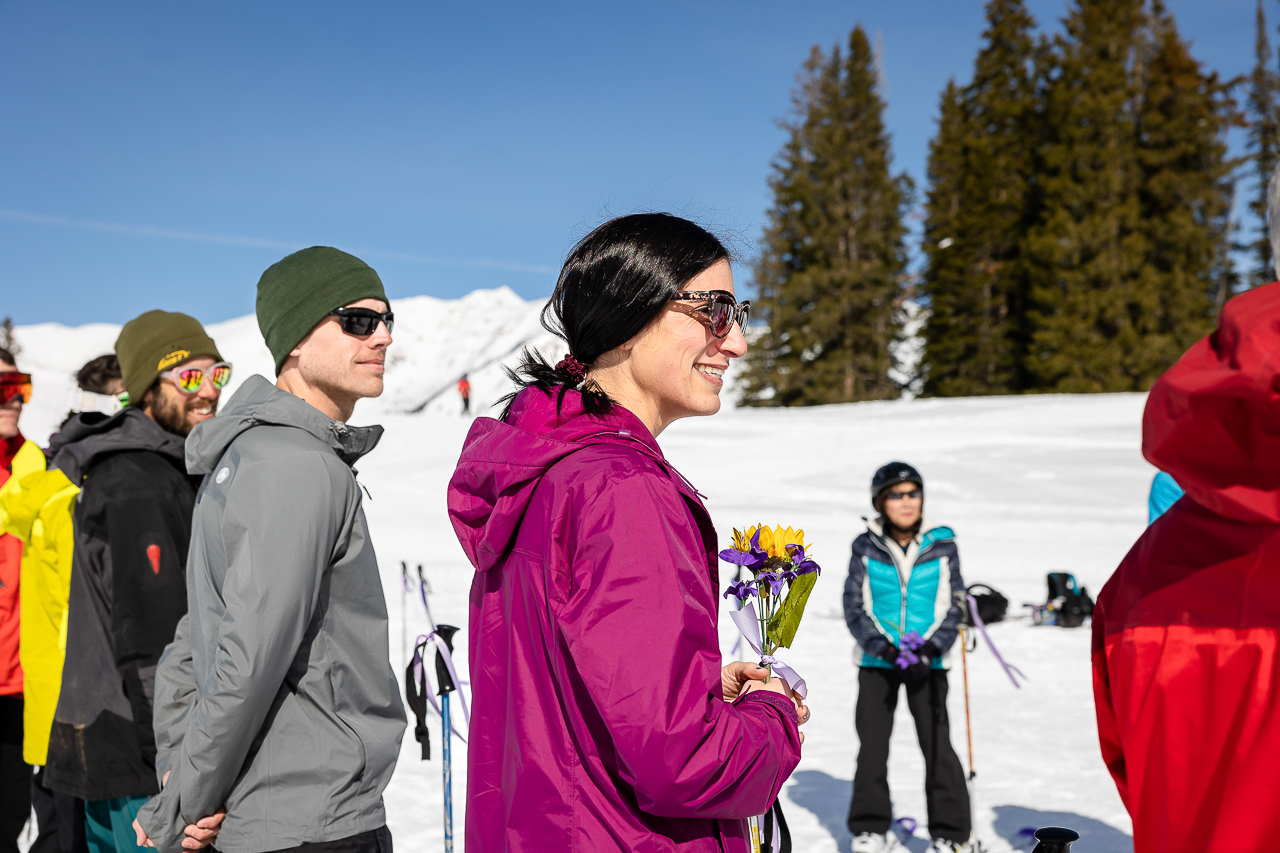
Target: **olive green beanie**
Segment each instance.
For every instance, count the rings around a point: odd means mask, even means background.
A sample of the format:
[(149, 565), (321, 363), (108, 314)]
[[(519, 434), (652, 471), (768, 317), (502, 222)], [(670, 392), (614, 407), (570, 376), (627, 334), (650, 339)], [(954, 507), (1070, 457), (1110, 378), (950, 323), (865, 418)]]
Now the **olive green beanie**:
[(197, 320), (185, 314), (154, 310), (145, 313), (125, 324), (115, 343), (115, 350), (129, 399), (133, 405), (140, 405), (143, 396), (162, 372), (197, 357), (206, 356), (222, 361), (215, 344)]
[(373, 298), (388, 302), (381, 280), (375, 271), (358, 258), (334, 248), (318, 246), (292, 253), (267, 269), (258, 282), (256, 312), (260, 331), (273, 357), (277, 376), (290, 352), (333, 310), (361, 299)]

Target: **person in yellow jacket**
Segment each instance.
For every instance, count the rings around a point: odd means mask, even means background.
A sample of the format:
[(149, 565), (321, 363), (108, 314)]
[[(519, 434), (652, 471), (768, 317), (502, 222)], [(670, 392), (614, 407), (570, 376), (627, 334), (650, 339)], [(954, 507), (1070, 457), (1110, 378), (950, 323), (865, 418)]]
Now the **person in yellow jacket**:
[[(46, 762), (52, 722), (59, 695), (66, 643), (66, 624), (73, 546), (72, 512), (80, 489), (59, 470), (46, 470), (46, 456), (33, 442), (25, 441), (12, 459), (10, 475), (0, 488), (0, 530), (21, 541), (19, 653), (24, 682), (22, 757), (25, 764), (43, 768)], [(54, 793), (43, 785), (40, 772), (32, 779), (31, 804), (35, 807), (39, 832), (31, 847), (32, 853), (85, 851), (82, 802), (73, 797)], [(78, 373), (77, 410), (90, 405), (106, 414), (123, 386), (115, 355), (93, 359)]]

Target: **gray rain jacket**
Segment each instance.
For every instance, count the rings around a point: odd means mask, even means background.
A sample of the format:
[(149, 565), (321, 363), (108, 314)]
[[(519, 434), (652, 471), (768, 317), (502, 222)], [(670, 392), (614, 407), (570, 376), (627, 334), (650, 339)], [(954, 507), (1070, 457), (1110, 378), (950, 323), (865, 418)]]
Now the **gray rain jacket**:
[(382, 795), (395, 766), (406, 718), (390, 663), (386, 604), (352, 463), (377, 445), (382, 427), (350, 427), (328, 418), (305, 402), (254, 375), (235, 393), (223, 413), (196, 427), (185, 445), (188, 471), (207, 475), (197, 497), (187, 571), (189, 611), (158, 665), (154, 714), (158, 776), (173, 772), (167, 784), (139, 813), (140, 823), (162, 852), (180, 852), (183, 828), (225, 805), (228, 813), (216, 845), (224, 853), (258, 853), (347, 837), (385, 825)]

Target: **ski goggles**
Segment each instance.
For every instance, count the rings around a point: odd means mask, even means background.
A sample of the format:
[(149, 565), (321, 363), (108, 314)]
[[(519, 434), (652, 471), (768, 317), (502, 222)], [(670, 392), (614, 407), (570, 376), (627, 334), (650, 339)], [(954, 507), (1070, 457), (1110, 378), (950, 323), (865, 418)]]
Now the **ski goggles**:
[(124, 408), (124, 403), (121, 398), (127, 395), (112, 395), (96, 393), (75, 388), (68, 390), (66, 397), (66, 405), (72, 412), (100, 412), (111, 416)]
[(676, 301), (706, 301), (706, 305), (692, 309), (692, 315), (709, 328), (714, 337), (723, 338), (729, 334), (735, 321), (744, 332), (750, 309), (750, 301), (737, 302), (733, 294), (726, 291), (681, 291), (673, 295), (672, 299)]
[(225, 362), (219, 362), (207, 368), (188, 367), (175, 370), (166, 371), (159, 374), (160, 378), (170, 378), (179, 391), (189, 395), (199, 392), (207, 379), (215, 390), (221, 390), (230, 382), (232, 371), (232, 365)]
[(0, 405), (7, 404), (19, 396), (25, 404), (30, 402), (32, 391), (32, 378), (30, 374), (13, 371), (0, 372)]
[(889, 491), (884, 496), (884, 500), (898, 500), (910, 498), (913, 499), (923, 497), (923, 489), (915, 489), (908, 491)]
[(374, 333), (379, 323), (385, 324), (389, 335), (392, 331), (394, 323), (394, 313), (390, 311), (383, 313), (367, 308), (359, 307), (342, 307), (332, 311), (329, 315), (338, 317), (342, 329), (346, 334), (359, 337), (365, 337)]

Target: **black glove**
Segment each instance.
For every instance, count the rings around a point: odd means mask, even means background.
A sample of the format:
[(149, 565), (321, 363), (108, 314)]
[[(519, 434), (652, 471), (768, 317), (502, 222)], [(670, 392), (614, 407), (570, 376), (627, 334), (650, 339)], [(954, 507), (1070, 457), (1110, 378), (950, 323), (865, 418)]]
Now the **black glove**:
[(905, 681), (909, 684), (922, 684), (930, 678), (931, 661), (942, 653), (931, 640), (915, 651), (915, 655), (919, 658), (918, 662), (908, 666), (903, 675)]
[(896, 660), (901, 654), (899, 647), (892, 643), (887, 643), (886, 647), (879, 652), (877, 657), (896, 667)]

